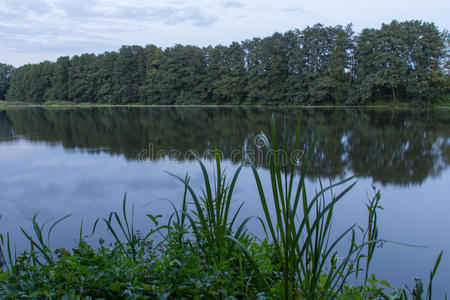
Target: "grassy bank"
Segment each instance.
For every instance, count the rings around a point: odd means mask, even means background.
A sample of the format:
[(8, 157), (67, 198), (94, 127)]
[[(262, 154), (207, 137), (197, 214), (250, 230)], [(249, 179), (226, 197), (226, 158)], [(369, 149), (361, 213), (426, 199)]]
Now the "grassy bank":
[[(185, 188), (179, 204), (172, 203), (173, 213), (164, 224), (158, 215), (147, 215), (153, 226), (140, 233), (134, 227), (134, 207), (130, 207), (124, 197), (122, 210), (99, 219), (89, 228), (81, 226), (77, 246), (70, 251), (50, 248), (51, 232), (66, 216), (52, 224), (41, 225), (36, 217), (32, 220), (33, 232), (22, 230), (30, 245), (29, 251), (16, 255), (8, 232), (1, 236), (1, 248), (0, 297), (26, 299), (63, 298), (154, 299), (256, 299), (260, 298), (283, 299), (421, 299), (422, 295), (432, 299), (432, 281), (440, 261), (440, 255), (430, 275), (428, 288), (424, 288), (420, 280), (412, 290), (392, 289), (387, 282), (377, 279), (370, 274), (370, 265), (376, 249), (376, 244), (382, 240), (378, 235), (377, 217), (381, 196), (376, 189), (367, 203), (368, 213), (367, 223), (352, 226), (334, 238), (330, 235), (334, 209), (356, 183), (354, 176), (322, 188), (311, 198), (307, 197), (305, 180), (314, 149), (315, 141), (300, 166), (285, 155), (288, 141), (299, 149), (300, 131), (298, 126), (294, 141), (279, 140), (273, 124), (271, 142), (265, 145), (270, 153), (270, 187), (263, 187), (257, 168), (249, 163), (254, 175), (255, 187), (258, 191), (263, 214), (254, 218), (264, 228), (265, 238), (257, 239), (247, 229), (247, 224), (252, 218), (239, 218), (241, 206), (234, 207), (233, 193), (243, 165), (230, 177), (225, 177), (217, 151), (214, 174), (210, 175), (200, 159), (198, 163), (203, 175), (202, 194), (196, 193), (197, 187), (191, 186), (189, 177), (172, 176)], [(101, 225), (105, 226), (114, 243), (108, 246), (103, 239), (93, 246), (83, 240), (85, 236), (96, 232)], [(355, 278), (359, 284), (353, 286), (349, 282)], [(345, 252), (336, 250), (346, 246)]]

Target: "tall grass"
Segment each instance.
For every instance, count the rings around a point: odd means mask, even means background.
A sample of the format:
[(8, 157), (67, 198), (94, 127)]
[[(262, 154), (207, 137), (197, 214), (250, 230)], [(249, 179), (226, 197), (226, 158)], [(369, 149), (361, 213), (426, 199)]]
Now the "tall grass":
[[(213, 263), (218, 264), (226, 257), (230, 255), (233, 245), (227, 236), (232, 236), (239, 239), (246, 234), (246, 225), (251, 218), (250, 216), (243, 220), (236, 229), (234, 228), (239, 213), (242, 207), (243, 203), (232, 213), (231, 206), (234, 189), (243, 165), (239, 166), (232, 178), (231, 182), (228, 182), (226, 176), (222, 172), (220, 158), (220, 154), (216, 146), (214, 149), (215, 169), (214, 179), (211, 178), (203, 162), (197, 156), (196, 159), (201, 169), (202, 173), (204, 186), (201, 196), (198, 195), (190, 184), (187, 175), (184, 179), (176, 175), (169, 173), (185, 185), (185, 191), (181, 216), (185, 216), (189, 220), (189, 224), (194, 234), (199, 247), (202, 251), (204, 256), (209, 258)], [(194, 205), (193, 210), (189, 211), (186, 203), (186, 192), (190, 195)], [(180, 219), (182, 225), (184, 225), (184, 220)]]
[[(59, 219), (53, 223), (47, 231), (47, 236), (45, 240), (45, 228), (48, 222), (46, 222), (40, 226), (37, 221), (37, 215), (34, 215), (31, 220), (33, 227), (34, 237), (22, 228), (20, 228), (23, 233), (30, 243), (31, 255), (33, 263), (41, 265), (44, 263), (51, 264), (55, 264), (55, 256), (51, 250), (50, 243), (50, 237), (53, 230), (57, 225), (70, 216), (70, 214)], [(36, 249), (37, 253), (33, 250)], [(43, 261), (40, 259), (43, 258)]]
[[(15, 272), (15, 262), (17, 257), (16, 252), (17, 251), (14, 251), (14, 255), (13, 257), (12, 251), (11, 238), (9, 232), (7, 232), (6, 235), (6, 240), (3, 234), (0, 234), (0, 269), (5, 268), (14, 272)], [(2, 250), (6, 245), (6, 253)]]
[[(159, 219), (163, 215), (155, 215), (149, 214), (145, 215), (151, 220), (153, 226), (148, 231), (144, 236), (139, 231), (135, 230), (134, 217), (135, 219), (135, 209), (133, 204), (130, 213), (127, 211), (127, 194), (125, 193), (122, 203), (122, 209), (121, 214), (115, 211), (111, 212), (107, 218), (102, 218), (108, 230), (112, 235), (116, 243), (126, 256), (130, 258), (134, 263), (145, 254), (146, 242), (154, 233), (159, 232), (168, 226), (159, 225)], [(94, 224), (92, 231), (93, 234), (96, 229), (99, 219), (97, 219)]]
[[(311, 146), (303, 162), (299, 176), (296, 172), (296, 165), (288, 159), (286, 138), (279, 143), (274, 119), (272, 120), (271, 141), (265, 145), (269, 154), (270, 188), (270, 196), (266, 194), (260, 176), (256, 167), (251, 165), (264, 214), (263, 218), (259, 218), (267, 238), (273, 242), (281, 261), (280, 268), (282, 278), (275, 292), (281, 299), (296, 299), (303, 298), (310, 299), (323, 298), (327, 299), (334, 296), (342, 287), (349, 275), (356, 271), (354, 263), (360, 261), (363, 257), (360, 251), (362, 247), (372, 245), (376, 242), (372, 240), (365, 243), (357, 245), (354, 231), (356, 224), (348, 228), (334, 240), (330, 240), (332, 219), (335, 206), (352, 188), (356, 183), (353, 176), (325, 187), (320, 183), (320, 189), (312, 198), (308, 200), (305, 181), (307, 173), (314, 151), (318, 136), (318, 131)], [(338, 256), (337, 246), (348, 234), (351, 238), (348, 251), (344, 257)], [(370, 213), (369, 222), (369, 229), (376, 229), (376, 219), (373, 215), (379, 202), (375, 202)], [(300, 123), (298, 123), (293, 147), (300, 150)], [(336, 195), (332, 194), (333, 188), (345, 185), (342, 191)], [(326, 201), (326, 192), (331, 192), (331, 200)], [(270, 211), (271, 206), (276, 214), (272, 215)], [(371, 231), (370, 236), (376, 237)], [(374, 247), (369, 247), (370, 252)], [(367, 268), (370, 262), (368, 258)], [(370, 253), (369, 258), (374, 254)]]

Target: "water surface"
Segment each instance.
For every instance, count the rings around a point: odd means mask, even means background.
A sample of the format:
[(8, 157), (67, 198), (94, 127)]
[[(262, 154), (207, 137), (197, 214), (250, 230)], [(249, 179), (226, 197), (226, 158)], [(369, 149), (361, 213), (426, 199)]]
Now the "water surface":
[[(279, 131), (287, 137), (291, 152), (297, 120), (301, 122), (301, 150), (306, 151), (310, 148), (315, 131), (322, 126), (308, 178), (308, 189), (312, 194), (318, 185), (318, 179), (337, 181), (353, 174), (358, 174), (358, 184), (339, 205), (334, 223), (336, 234), (354, 223), (365, 225), (367, 214), (365, 205), (374, 185), (381, 190), (383, 211), (379, 213), (380, 238), (427, 246), (429, 248), (413, 248), (385, 242), (377, 251), (371, 270), (399, 287), (405, 283), (411, 284), (415, 276), (426, 278), (439, 251), (450, 249), (449, 187), (450, 179), (450, 119), (448, 111), (340, 109), (252, 108), (144, 108), (10, 109), (0, 111), (0, 230), (14, 233), (18, 249), (25, 247), (25, 242), (18, 232), (19, 225), (29, 229), (29, 220), (36, 212), (40, 221), (54, 220), (67, 214), (73, 215), (55, 230), (51, 245), (69, 247), (74, 245), (82, 218), (86, 228), (90, 227), (94, 220), (120, 208), (124, 193), (137, 209), (137, 224), (143, 230), (151, 224), (145, 220), (145, 213), (169, 213), (170, 207), (165, 199), (170, 199), (177, 203), (181, 201), (183, 187), (167, 171), (183, 176), (189, 172), (193, 186), (201, 186), (201, 172), (189, 153), (194, 150), (212, 168), (213, 162), (207, 158), (215, 143), (221, 152), (228, 176), (250, 155), (263, 177), (265, 183), (269, 182), (266, 160), (259, 147), (259, 140), (269, 133), (271, 117), (276, 120)], [(248, 166), (241, 173), (235, 195), (236, 204), (245, 202), (242, 216), (261, 214), (253, 177)], [(446, 289), (450, 272), (450, 252), (445, 252), (435, 283), (437, 299)], [(256, 223), (250, 225), (252, 231), (260, 236), (261, 230)], [(88, 238), (94, 244), (102, 232)]]

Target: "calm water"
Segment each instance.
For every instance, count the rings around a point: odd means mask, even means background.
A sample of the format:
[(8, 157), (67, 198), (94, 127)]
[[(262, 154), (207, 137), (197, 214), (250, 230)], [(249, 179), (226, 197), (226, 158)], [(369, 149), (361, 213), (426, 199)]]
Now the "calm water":
[[(450, 167), (450, 111), (400, 111), (352, 109), (313, 109), (165, 108), (102, 108), (50, 109), (36, 108), (32, 109), (12, 109), (0, 111), (0, 232), (13, 232), (18, 250), (25, 246), (25, 241), (18, 232), (19, 225), (29, 229), (29, 220), (36, 212), (40, 221), (54, 220), (69, 213), (73, 216), (56, 228), (52, 240), (52, 247), (70, 247), (74, 245), (82, 218), (87, 229), (96, 218), (105, 216), (112, 210), (120, 209), (124, 192), (137, 209), (137, 224), (143, 231), (149, 224), (143, 216), (147, 213), (167, 213), (171, 210), (165, 198), (179, 204), (184, 189), (167, 171), (183, 176), (189, 172), (193, 186), (201, 186), (200, 170), (187, 153), (192, 149), (201, 156), (211, 150), (215, 142), (223, 155), (225, 166), (229, 175), (240, 165), (245, 153), (259, 153), (257, 138), (269, 132), (270, 118), (274, 116), (280, 130), (285, 129), (285, 135), (292, 141), (297, 120), (301, 119), (302, 133), (302, 149), (308, 150), (315, 131), (322, 122), (323, 126), (308, 180), (310, 193), (318, 186), (318, 179), (336, 181), (352, 174), (359, 174), (358, 184), (338, 206), (334, 223), (336, 234), (354, 223), (365, 225), (367, 215), (365, 204), (372, 191), (372, 184), (381, 190), (383, 211), (379, 213), (380, 238), (406, 243), (429, 246), (426, 248), (414, 248), (388, 243), (377, 249), (371, 271), (399, 287), (405, 283), (411, 284), (415, 276), (426, 278), (440, 249), (446, 249), (435, 283), (436, 300), (445, 292), (450, 292)], [(248, 167), (241, 173), (235, 196), (236, 204), (245, 203), (242, 215), (262, 215), (253, 178)], [(252, 155), (266, 183), (269, 179), (264, 155)], [(255, 223), (250, 225), (252, 232), (261, 234), (260, 227)], [(100, 231), (88, 239), (93, 243), (104, 234)], [(205, 157), (206, 164), (212, 167), (212, 162)]]

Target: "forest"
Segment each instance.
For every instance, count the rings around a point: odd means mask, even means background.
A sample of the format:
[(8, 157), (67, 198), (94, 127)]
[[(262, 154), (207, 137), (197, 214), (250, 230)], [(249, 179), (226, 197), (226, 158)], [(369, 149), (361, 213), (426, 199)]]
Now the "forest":
[(256, 38), (227, 46), (210, 46), (202, 48), (190, 45), (177, 45), (163, 49), (154, 45), (140, 46), (122, 46), (119, 51), (106, 52), (98, 55), (90, 54), (59, 57), (56, 62), (45, 61), (38, 64), (29, 64), (13, 69), (10, 65), (0, 64), (0, 97), (10, 101), (23, 101), (40, 104), (50, 101), (99, 104), (148, 104), (157, 105), (186, 104), (244, 104), (357, 105), (411, 103), (421, 103), (450, 102), (450, 84), (449, 33), (445, 30), (441, 31), (432, 23), (413, 20), (384, 24), (378, 29), (364, 29), (358, 34), (354, 33), (351, 25), (328, 27), (318, 24), (301, 30), (297, 29), (263, 38)]

